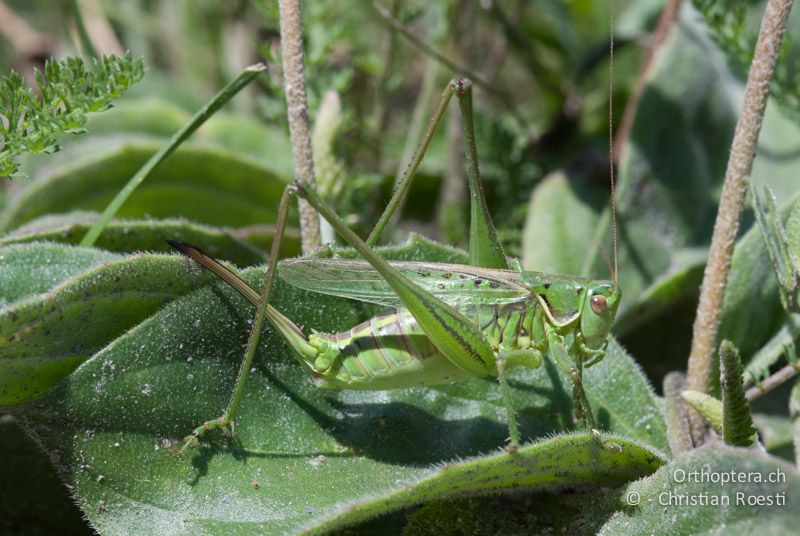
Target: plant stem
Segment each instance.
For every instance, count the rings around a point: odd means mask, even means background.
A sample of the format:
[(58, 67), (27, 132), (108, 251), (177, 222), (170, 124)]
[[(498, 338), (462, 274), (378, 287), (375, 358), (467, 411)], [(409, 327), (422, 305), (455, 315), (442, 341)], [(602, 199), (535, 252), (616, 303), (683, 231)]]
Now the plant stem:
[(782, 368), (757, 385), (747, 389), (745, 395), (748, 402), (752, 402), (792, 378), (800, 372), (800, 362), (788, 365)]
[[(763, 17), (752, 64), (749, 71), (741, 113), (737, 123), (727, 166), (718, 214), (715, 224), (693, 329), (693, 338), (688, 364), (687, 385), (690, 390), (707, 392), (722, 303), (747, 185), (747, 180), (751, 170), (763, 117), (769, 94), (770, 84), (793, 0), (769, 0)], [(705, 431), (705, 425), (694, 411), (689, 413), (695, 444), (699, 444)]]
[(666, 405), (666, 415), (669, 445), (673, 458), (691, 450), (692, 443), (689, 431), (688, 412), (688, 405), (681, 395), (685, 388), (685, 376), (679, 372), (671, 372), (664, 377), (663, 389)]
[(196, 130), (234, 96), (252, 81), (258, 74), (267, 68), (264, 64), (259, 63), (246, 68), (229, 84), (218, 93), (202, 108), (195, 113), (186, 124), (171, 137), (169, 141), (142, 166), (108, 205), (99, 219), (90, 229), (80, 242), (80, 246), (92, 247), (108, 223), (115, 215), (128, 198), (153, 170), (162, 162)]
[[(279, 0), (279, 7), (281, 47), (290, 137), (293, 150), (293, 160), (296, 178), (303, 183), (314, 187), (315, 183), (314, 165), (312, 152), (304, 74), (303, 55), (302, 26), (299, 0)], [(319, 216), (304, 199), (299, 199), (302, 252), (308, 254), (320, 249), (321, 241)]]

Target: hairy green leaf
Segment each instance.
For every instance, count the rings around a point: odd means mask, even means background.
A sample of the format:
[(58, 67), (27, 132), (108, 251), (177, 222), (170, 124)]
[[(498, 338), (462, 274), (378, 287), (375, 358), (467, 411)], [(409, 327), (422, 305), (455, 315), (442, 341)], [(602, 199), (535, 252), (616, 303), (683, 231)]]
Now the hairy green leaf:
[(796, 200), (792, 206), (786, 226), (787, 242), (789, 253), (793, 263), (797, 266), (800, 266), (800, 200)]
[[(283, 179), (262, 163), (227, 150), (209, 147), (187, 145), (170, 156), (131, 197), (119, 212), (118, 217), (139, 218), (146, 216), (165, 217), (183, 217), (206, 224), (234, 227), (275, 221), (277, 205), (285, 184)], [(0, 229), (13, 229), (39, 216), (76, 210), (102, 210), (127, 181), (161, 146), (150, 142), (135, 142), (122, 140), (86, 159), (80, 160), (70, 167), (62, 168), (43, 176), (27, 187), (15, 193), (7, 208), (0, 216)]]
[(800, 476), (794, 467), (749, 449), (740, 449), (713, 444), (695, 450), (676, 459), (650, 476), (629, 484), (620, 497), (618, 504), (620, 510), (613, 514), (598, 534), (619, 536), (649, 534), (686, 534), (789, 535), (796, 534), (800, 516)]
[[(557, 494), (546, 492), (514, 495), (492, 496), (441, 500), (427, 503), (409, 515), (402, 534), (417, 536), (529, 536), (533, 534), (569, 534), (573, 536), (594, 536), (607, 518), (614, 512), (620, 490), (616, 488)], [(385, 529), (380, 523), (396, 522), (398, 516), (391, 516), (357, 527), (364, 533), (390, 533), (394, 527), (390, 526)]]
[(751, 185), (750, 192), (757, 223), (766, 246), (779, 286), (781, 301), (786, 312), (796, 312), (797, 304), (798, 281), (800, 280), (800, 267), (794, 261), (789, 252), (789, 245), (787, 235), (780, 217), (776, 208), (774, 194), (768, 187), (764, 188), (763, 195), (759, 195)]
[(502, 453), (445, 465), (397, 489), (334, 510), (310, 523), (302, 530), (302, 534), (312, 535), (329, 533), (333, 530), (382, 514), (435, 499), (527, 491), (554, 491), (568, 487), (615, 487), (650, 474), (667, 461), (659, 454), (636, 442), (608, 435), (592, 436), (581, 433), (554, 437), (522, 448), (515, 454)]
[(667, 322), (667, 317), (675, 306), (696, 297), (697, 291), (701, 283), (707, 257), (705, 250), (691, 249), (676, 253), (673, 259), (673, 264), (665, 274), (654, 281), (648, 288), (644, 289), (638, 300), (627, 307), (618, 316), (614, 325), (615, 333), (621, 335), (642, 336), (653, 335), (651, 330), (643, 330), (645, 334), (637, 333), (637, 329), (650, 322)]
[(758, 431), (759, 439), (768, 453), (793, 463), (795, 459), (793, 440), (792, 422), (788, 417), (754, 413), (753, 416), (754, 423)]
[[(96, 250), (56, 244), (34, 243), (0, 247), (3, 277), (16, 283), (9, 296), (17, 299), (23, 290), (32, 296), (25, 299), (19, 299), (0, 309), (0, 405), (17, 404), (43, 393), (115, 338), (154, 313), (171, 300), (196, 288), (209, 280), (186, 277), (186, 262), (179, 258), (144, 254), (125, 258)], [(41, 293), (46, 282), (53, 287), (49, 292)], [(46, 278), (39, 275), (50, 272)]]
[[(523, 235), (523, 266), (529, 270), (578, 276), (583, 275), (583, 261), (590, 246), (598, 223), (598, 214), (608, 199), (608, 189), (601, 185), (594, 185), (585, 177), (568, 175), (562, 172), (556, 172), (545, 178), (534, 191), (529, 204)], [(599, 279), (611, 277), (605, 266), (601, 271), (593, 275)]]
[[(724, 297), (719, 329), (719, 338), (729, 340), (736, 345), (748, 366), (747, 377), (754, 376), (754, 366), (763, 372), (773, 363), (766, 363), (760, 359), (750, 364), (750, 360), (787, 322), (787, 315), (781, 304), (779, 286), (762, 234), (757, 226), (752, 226), (737, 242), (731, 262), (731, 267)], [(779, 210), (779, 219), (784, 222), (794, 201), (790, 198)], [(782, 352), (769, 354), (775, 358), (780, 357)]]
[[(267, 225), (239, 230), (225, 229), (198, 224), (180, 219), (113, 220), (100, 237), (95, 247), (115, 252), (128, 253), (139, 251), (173, 252), (166, 242), (167, 238), (201, 245), (205, 251), (216, 258), (227, 260), (242, 267), (265, 261), (267, 251), (272, 242), (273, 228)], [(62, 215), (44, 216), (33, 220), (0, 238), (0, 246), (38, 241), (49, 241), (77, 245), (97, 218), (97, 214), (76, 212)], [(294, 256), (299, 254), (299, 236), (296, 229), (287, 229), (281, 249), (281, 256)]]
[[(171, 448), (198, 423), (218, 415), (227, 403), (246, 341), (252, 307), (227, 287), (218, 283), (174, 300), (141, 323), (106, 344), (64, 380), (39, 399), (14, 411), (57, 459), (79, 503), (97, 531), (116, 535), (147, 527), (178, 527), (184, 531), (273, 534), (295, 533), (312, 520), (374, 496), (404, 489), (404, 484), (429, 474), (429, 467), (491, 452), (504, 445), (508, 433), (501, 393), (495, 380), (475, 379), (443, 386), (374, 392), (316, 389), (271, 328), (266, 330), (244, 395), (234, 443), (213, 434), (190, 459), (178, 459)], [(586, 371), (585, 382), (601, 428), (639, 440), (647, 450), (668, 450), (659, 402), (633, 361), (613, 342), (604, 361)], [(509, 381), (524, 441), (575, 428), (570, 382), (549, 358), (539, 370), (511, 369)], [(326, 331), (346, 329), (377, 312), (365, 304), (301, 291), (277, 281), (273, 305), (305, 328)], [(415, 239), (405, 248), (381, 251), (385, 257), (462, 261), (465, 254)], [(135, 295), (147, 279), (138, 274), (150, 266), (130, 263), (121, 284)], [(192, 281), (181, 258), (155, 256), (150, 263), (172, 266)], [(250, 269), (242, 274), (254, 286), (262, 279), (262, 270)], [(623, 446), (623, 455), (640, 459), (645, 450)], [(648, 463), (623, 464), (630, 469), (660, 462), (654, 453)], [(464, 484), (478, 490), (483, 484), (466, 476)], [(562, 481), (586, 482), (580, 472)], [(509, 474), (506, 486), (525, 476)], [(580, 447), (564, 452), (587, 452)], [(425, 500), (441, 494), (430, 492)]]
[(119, 259), (117, 255), (102, 251), (85, 249), (77, 253), (70, 248), (56, 244), (22, 244), (0, 248), (0, 297), (0, 307), (32, 295), (45, 292), (69, 278), (103, 262)]

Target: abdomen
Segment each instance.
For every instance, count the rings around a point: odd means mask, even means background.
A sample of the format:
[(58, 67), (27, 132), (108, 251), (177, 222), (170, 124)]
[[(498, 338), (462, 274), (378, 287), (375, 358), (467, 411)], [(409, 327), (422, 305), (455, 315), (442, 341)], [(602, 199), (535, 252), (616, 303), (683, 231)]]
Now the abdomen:
[(457, 367), (441, 355), (407, 310), (402, 309), (395, 312), (378, 315), (346, 331), (333, 334), (317, 334), (310, 336), (326, 340), (338, 347), (340, 352), (330, 369), (316, 379), (317, 386), (325, 388), (343, 388), (355, 390), (378, 390), (448, 383), (470, 377), (469, 373)]
[[(405, 308), (393, 312), (379, 315), (346, 331), (334, 334), (316, 334), (311, 336), (326, 340), (340, 350), (330, 369), (316, 378), (319, 387), (375, 390), (441, 384), (472, 377), (470, 373), (458, 367), (442, 356), (411, 315)], [(541, 321), (536, 302), (524, 302), (504, 305), (470, 305), (459, 309), (482, 330), (493, 347), (516, 348), (539, 346), (533, 326)], [(510, 337), (503, 341), (502, 331)], [(506, 329), (510, 322), (514, 329)]]

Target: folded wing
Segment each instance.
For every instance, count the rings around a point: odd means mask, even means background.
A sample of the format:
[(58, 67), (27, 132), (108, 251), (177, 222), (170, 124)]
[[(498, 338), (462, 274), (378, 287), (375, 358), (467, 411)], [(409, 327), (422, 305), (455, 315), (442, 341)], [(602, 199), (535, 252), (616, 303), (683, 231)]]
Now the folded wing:
[[(518, 272), (507, 270), (494, 270), (465, 265), (416, 262), (391, 262), (390, 264), (422, 288), (452, 305), (479, 303), (503, 304), (521, 301), (529, 297), (529, 291), (520, 278)], [(384, 305), (388, 307), (401, 307), (401, 302), (392, 289), (366, 261), (338, 259), (291, 259), (279, 263), (278, 275), (291, 285), (310, 291)]]

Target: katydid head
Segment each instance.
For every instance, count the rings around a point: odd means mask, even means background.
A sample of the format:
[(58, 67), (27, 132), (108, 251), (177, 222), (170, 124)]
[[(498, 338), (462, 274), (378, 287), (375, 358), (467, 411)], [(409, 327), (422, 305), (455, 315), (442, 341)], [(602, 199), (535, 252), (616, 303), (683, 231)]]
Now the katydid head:
[(621, 299), (621, 292), (616, 284), (606, 281), (597, 281), (587, 285), (580, 313), (580, 328), (586, 347), (593, 349), (601, 349), (608, 337)]

